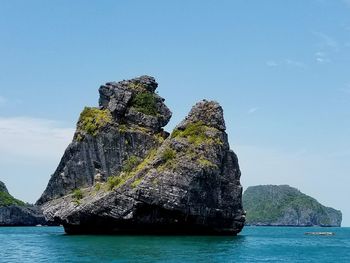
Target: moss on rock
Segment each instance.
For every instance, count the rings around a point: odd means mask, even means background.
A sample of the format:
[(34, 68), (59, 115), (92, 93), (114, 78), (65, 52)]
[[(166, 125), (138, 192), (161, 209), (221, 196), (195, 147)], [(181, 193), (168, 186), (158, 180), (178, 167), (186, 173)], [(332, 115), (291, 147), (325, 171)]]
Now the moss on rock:
[(77, 200), (81, 200), (83, 197), (83, 193), (81, 189), (76, 189), (74, 190), (72, 195), (73, 199)]
[(130, 173), (137, 165), (139, 163), (139, 159), (138, 157), (133, 155), (134, 156), (130, 156), (124, 163), (123, 166), (122, 171), (126, 173)]
[[(96, 136), (102, 128), (108, 125), (108, 124), (112, 123), (112, 116), (110, 112), (106, 109), (102, 110), (97, 108), (89, 107), (85, 107), (80, 116), (77, 126), (78, 130), (91, 135)], [(79, 133), (80, 137), (78, 135), (77, 140), (82, 139), (81, 135)]]
[(118, 175), (112, 176), (107, 179), (107, 190), (110, 191), (120, 187), (126, 183), (130, 180), (133, 180), (132, 185), (132, 187), (135, 187), (141, 183), (142, 179), (142, 174), (140, 177), (134, 178), (153, 161), (155, 157), (157, 152), (155, 148), (149, 152), (149, 153), (146, 158), (145, 158), (140, 162), (139, 163), (139, 158), (135, 156), (131, 156), (125, 163), (123, 168), (123, 172), (122, 172)]
[(166, 162), (167, 162), (174, 159), (176, 156), (176, 151), (170, 148), (170, 147), (168, 148), (167, 148), (163, 151), (162, 156), (163, 161)]
[(8, 193), (4, 191), (0, 191), (0, 207), (7, 206), (16, 205), (20, 206), (24, 206), (25, 204), (25, 203), (15, 198)]
[(137, 94), (136, 94), (134, 98), (132, 99), (131, 104), (137, 111), (143, 113), (147, 115), (156, 116), (158, 113), (157, 104), (155, 94), (148, 92), (142, 92)]
[(110, 191), (118, 187), (123, 183), (124, 183), (125, 180), (123, 180), (122, 176), (112, 176), (107, 179), (107, 190)]
[(218, 166), (217, 165), (213, 163), (209, 160), (203, 157), (201, 157), (198, 161), (200, 165), (201, 166), (205, 168), (218, 168)]
[(180, 129), (175, 129), (171, 135), (171, 138), (181, 137), (183, 138), (187, 138), (190, 143), (195, 145), (197, 146), (201, 144), (222, 144), (220, 138), (214, 137), (210, 135), (211, 132), (215, 132), (217, 129), (205, 125), (202, 121), (198, 121), (198, 122), (188, 124), (184, 130)]

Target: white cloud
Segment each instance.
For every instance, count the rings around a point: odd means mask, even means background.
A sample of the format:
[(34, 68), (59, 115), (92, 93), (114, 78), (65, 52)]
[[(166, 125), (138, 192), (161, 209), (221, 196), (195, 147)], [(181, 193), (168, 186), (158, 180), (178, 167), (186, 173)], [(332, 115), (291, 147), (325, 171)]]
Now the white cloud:
[(328, 57), (326, 53), (322, 52), (316, 52), (314, 56), (315, 56), (315, 59), (317, 63), (322, 64), (326, 64), (331, 62), (331, 61)]
[(339, 44), (337, 40), (330, 36), (324, 33), (320, 32), (314, 32), (314, 35), (318, 37), (320, 40), (320, 44), (319, 44), (321, 48), (326, 48), (331, 49), (335, 51), (338, 51), (339, 49)]
[(62, 154), (67, 145), (72, 139), (74, 129), (70, 128), (61, 127), (60, 123), (55, 121), (50, 120), (24, 117), (18, 117), (8, 118), (0, 117), (0, 155), (5, 157), (9, 155), (19, 157), (19, 158), (26, 157), (34, 158), (38, 160), (44, 160), (53, 158), (57, 158), (57, 156)]
[(248, 110), (248, 114), (252, 114), (256, 112), (259, 108), (255, 107), (253, 107)]
[(305, 69), (307, 68), (307, 65), (305, 63), (298, 61), (290, 59), (285, 59), (281, 61), (270, 60), (266, 62), (266, 66), (271, 67), (288, 66), (300, 68)]
[(62, 127), (61, 123), (50, 120), (26, 117), (14, 117), (12, 118), (0, 117), (0, 168), (1, 166), (0, 180), (5, 182), (11, 194), (20, 199), (29, 202), (35, 202), (44, 190), (51, 175), (56, 168), (63, 154), (65, 149), (71, 141), (73, 136), (74, 130), (73, 128)]
[(315, 55), (317, 57), (324, 57), (327, 55), (323, 52), (316, 52)]
[(271, 61), (267, 61), (266, 64), (268, 67), (277, 67), (279, 65), (276, 61), (270, 60)]

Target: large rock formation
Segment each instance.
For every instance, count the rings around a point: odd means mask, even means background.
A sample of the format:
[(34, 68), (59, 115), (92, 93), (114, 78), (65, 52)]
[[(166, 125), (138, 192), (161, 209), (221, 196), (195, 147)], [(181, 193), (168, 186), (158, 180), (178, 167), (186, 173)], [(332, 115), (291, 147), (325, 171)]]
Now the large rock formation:
[(152, 77), (144, 76), (133, 80), (107, 83), (99, 88), (100, 93), (99, 108), (92, 108), (86, 107), (81, 114), (73, 141), (66, 150), (58, 167), (52, 176), (46, 189), (37, 203), (39, 205), (72, 192), (74, 189), (92, 186), (96, 175), (101, 174), (103, 179), (118, 174), (122, 171), (123, 165), (131, 155), (141, 159), (145, 158), (149, 151), (159, 145), (167, 135), (161, 128), (167, 124), (171, 117), (171, 113), (164, 103), (164, 99), (154, 93), (158, 85)]
[(341, 225), (342, 215), (340, 211), (322, 205), (313, 198), (302, 193), (298, 190), (287, 185), (282, 185), (278, 186), (274, 185), (264, 185), (260, 186), (249, 187), (244, 193), (243, 198), (243, 206), (247, 213), (246, 223), (247, 225), (270, 226), (331, 226), (338, 227)]
[(73, 141), (66, 151), (58, 168), (52, 177), (46, 190), (38, 203), (43, 204), (44, 213), (47, 219), (63, 225), (67, 233), (104, 233), (213, 234), (237, 234), (243, 228), (245, 216), (242, 207), (242, 188), (240, 184), (240, 172), (237, 157), (229, 148), (222, 108), (216, 102), (202, 101), (194, 106), (186, 119), (177, 126), (170, 136), (161, 128), (168, 123), (171, 113), (164, 103), (163, 99), (154, 93), (158, 85), (152, 77), (143, 76), (132, 80), (115, 83), (108, 83), (100, 88), (100, 108), (86, 114), (86, 108), (81, 115)]
[(46, 221), (40, 208), (38, 207), (26, 204), (10, 195), (4, 183), (0, 181), (0, 226), (33, 226), (41, 224), (42, 225), (46, 224)]

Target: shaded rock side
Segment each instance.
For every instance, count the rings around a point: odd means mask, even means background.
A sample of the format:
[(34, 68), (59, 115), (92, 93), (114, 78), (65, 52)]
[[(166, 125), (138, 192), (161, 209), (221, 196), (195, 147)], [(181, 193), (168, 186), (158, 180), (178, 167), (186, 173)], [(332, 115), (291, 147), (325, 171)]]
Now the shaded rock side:
[(51, 178), (46, 189), (37, 203), (39, 205), (72, 192), (75, 189), (92, 186), (97, 175), (104, 180), (111, 176), (119, 174), (123, 169), (125, 162), (131, 157), (144, 158), (152, 148), (159, 146), (167, 135), (162, 128), (170, 121), (171, 113), (164, 103), (164, 99), (154, 93), (158, 85), (153, 77), (144, 76), (130, 80), (108, 83), (100, 87), (99, 109), (86, 107), (81, 114), (73, 140), (66, 150), (57, 169)]
[(10, 195), (4, 183), (0, 181), (0, 226), (33, 226), (41, 224), (42, 225), (46, 224), (46, 221), (43, 215), (42, 210), (38, 207), (29, 205), (17, 199)]
[(246, 220), (246, 225), (269, 226), (324, 226), (337, 227), (341, 226), (342, 216), (341, 212), (332, 208), (326, 207), (322, 205), (313, 198), (302, 193), (298, 190), (287, 185), (263, 185), (250, 187), (244, 192), (243, 199), (243, 206), (247, 213)]
[(43, 225), (47, 225), (47, 221), (46, 221), (40, 208), (35, 206), (28, 205), (24, 206), (10, 205), (12, 206), (0, 207), (0, 226), (30, 226)]
[[(217, 102), (202, 101), (195, 105), (186, 119), (177, 126), (171, 135), (166, 138), (162, 143), (155, 143), (149, 149), (147, 155), (129, 156), (125, 163), (127, 167), (118, 171), (115, 175), (108, 178), (107, 182), (97, 183), (48, 202), (43, 205), (44, 214), (48, 220), (55, 222), (64, 226), (66, 232), (70, 234), (88, 233), (183, 234), (208, 234), (231, 235), (239, 233), (244, 226), (245, 216), (242, 207), (242, 188), (240, 184), (240, 172), (237, 156), (230, 149), (226, 132), (222, 109)], [(120, 105), (113, 102), (111, 109), (118, 109), (113, 118), (119, 119), (119, 110), (125, 112), (124, 104)], [(104, 107), (110, 107), (110, 100), (102, 98)], [(119, 135), (111, 134), (115, 140), (119, 140)], [(132, 118), (130, 125), (139, 122)], [(161, 120), (158, 126), (154, 126), (152, 129), (164, 124)], [(155, 88), (152, 84), (150, 92)]]

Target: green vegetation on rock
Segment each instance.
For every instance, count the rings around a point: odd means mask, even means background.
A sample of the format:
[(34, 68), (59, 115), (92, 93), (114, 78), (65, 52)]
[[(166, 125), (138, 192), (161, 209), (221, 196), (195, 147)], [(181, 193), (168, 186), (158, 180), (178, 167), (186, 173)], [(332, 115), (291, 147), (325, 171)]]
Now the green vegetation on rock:
[(132, 99), (131, 104), (136, 110), (147, 115), (156, 116), (158, 113), (155, 95), (153, 93), (147, 92), (141, 92), (143, 93), (139, 93)]
[(94, 187), (97, 192), (100, 191), (100, 190), (102, 186), (100, 182), (96, 183)]
[(135, 175), (135, 171), (140, 162), (139, 158), (136, 156), (131, 156), (123, 163), (122, 172), (118, 175), (112, 176), (107, 179), (107, 190), (110, 191), (119, 187), (123, 185), (124, 183)]
[(107, 179), (107, 190), (111, 191), (112, 190), (118, 187), (123, 183), (124, 183), (124, 181), (122, 177), (123, 176), (112, 176)]
[(119, 132), (124, 134), (125, 133), (128, 131), (128, 127), (124, 124), (120, 124), (119, 127)]
[(164, 162), (167, 162), (175, 158), (176, 156), (176, 151), (170, 148), (166, 148), (162, 154), (162, 160), (163, 158)]
[(271, 185), (266, 185), (264, 186), (259, 186), (249, 187), (245, 192), (243, 196), (243, 206), (246, 211), (246, 224), (251, 225), (298, 225), (309, 226), (313, 225), (326, 226), (338, 226), (341, 222), (341, 212), (331, 208), (326, 207), (317, 202), (315, 199), (302, 193), (296, 189), (286, 185), (277, 186)]
[(131, 89), (139, 92), (145, 92), (146, 90), (145, 86), (141, 83), (137, 82), (132, 82), (127, 86)]
[(143, 162), (139, 163), (131, 173), (132, 177), (133, 176), (145, 169), (154, 159), (156, 155), (157, 151), (156, 149), (152, 149), (148, 154), (142, 161)]
[(217, 168), (217, 165), (213, 163), (207, 159), (203, 157), (202, 157), (198, 159), (199, 164), (203, 167), (212, 168)]
[(202, 121), (198, 121), (198, 122), (188, 124), (184, 130), (179, 129), (175, 129), (171, 135), (171, 138), (181, 137), (183, 138), (187, 138), (189, 142), (195, 145), (206, 144), (212, 144), (214, 143), (222, 145), (220, 138), (215, 138), (211, 136), (208, 136), (209, 132), (214, 132), (217, 130), (216, 129), (205, 125)]
[(169, 147), (167, 147), (161, 154), (162, 164), (157, 167), (157, 171), (160, 172), (164, 172), (166, 169), (169, 170), (173, 169), (176, 165), (176, 161), (174, 160), (177, 156), (177, 155), (176, 151)]
[(82, 131), (93, 136), (97, 135), (101, 129), (112, 122), (112, 116), (108, 109), (102, 110), (97, 108), (85, 107), (80, 116), (77, 126), (78, 127), (78, 131)]
[(131, 156), (124, 164), (123, 171), (118, 175), (109, 177), (107, 180), (107, 190), (110, 191), (114, 189), (118, 188), (125, 184), (128, 181), (132, 179), (134, 180), (131, 186), (135, 187), (140, 184), (142, 180), (142, 176), (135, 178), (142, 170), (146, 168), (148, 164), (152, 161), (156, 155), (156, 149), (152, 149), (149, 153), (145, 159), (140, 162), (139, 163), (139, 159), (135, 156)]
[(75, 201), (79, 201), (80, 200), (84, 197), (83, 194), (82, 190), (80, 189), (75, 189), (72, 194), (72, 196)]
[(142, 181), (142, 177), (141, 177), (137, 179), (131, 184), (131, 187), (134, 188), (138, 186)]
[(136, 156), (132, 156), (130, 157), (124, 162), (123, 166), (122, 171), (126, 173), (130, 173), (137, 165), (139, 162), (139, 158)]
[(0, 181), (0, 207), (15, 205), (20, 206), (24, 206), (25, 204), (25, 203), (15, 198), (9, 194), (7, 189), (4, 183)]
[(0, 191), (0, 207), (7, 206), (16, 205), (20, 206), (24, 206), (25, 204), (25, 203), (13, 197), (8, 193), (4, 191)]

